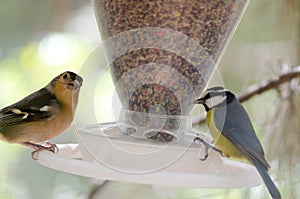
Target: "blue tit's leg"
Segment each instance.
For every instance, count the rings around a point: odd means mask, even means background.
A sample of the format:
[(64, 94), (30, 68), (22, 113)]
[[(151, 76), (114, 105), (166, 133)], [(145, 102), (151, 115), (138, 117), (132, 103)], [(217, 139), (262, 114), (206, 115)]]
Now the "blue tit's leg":
[(197, 136), (197, 137), (194, 138), (193, 142), (199, 141), (199, 143), (204, 144), (206, 148), (206, 153), (205, 157), (200, 160), (205, 161), (207, 159), (208, 155), (208, 149), (211, 148), (211, 149), (216, 151), (217, 152), (223, 157), (229, 157), (229, 156), (225, 154), (219, 149), (213, 145), (210, 144), (205, 141), (201, 138)]

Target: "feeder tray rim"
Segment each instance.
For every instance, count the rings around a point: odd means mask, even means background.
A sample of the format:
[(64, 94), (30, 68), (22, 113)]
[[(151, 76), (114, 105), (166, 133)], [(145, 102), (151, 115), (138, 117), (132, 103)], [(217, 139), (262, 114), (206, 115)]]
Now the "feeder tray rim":
[(231, 160), (223, 159), (225, 165), (238, 168), (238, 172), (234, 175), (218, 175), (206, 173), (191, 173), (169, 172), (164, 170), (146, 174), (138, 174), (122, 173), (108, 168), (96, 162), (88, 162), (81, 159), (82, 158), (81, 153), (77, 144), (58, 144), (59, 151), (56, 155), (48, 151), (41, 151), (39, 155), (38, 163), (46, 167), (59, 171), (81, 176), (104, 180), (125, 181), (135, 183), (149, 184), (153, 186), (160, 185), (158, 186), (178, 187), (211, 188), (241, 188), (258, 186), (262, 184), (262, 180), (260, 179), (259, 175), (254, 167), (245, 163), (237, 162)]

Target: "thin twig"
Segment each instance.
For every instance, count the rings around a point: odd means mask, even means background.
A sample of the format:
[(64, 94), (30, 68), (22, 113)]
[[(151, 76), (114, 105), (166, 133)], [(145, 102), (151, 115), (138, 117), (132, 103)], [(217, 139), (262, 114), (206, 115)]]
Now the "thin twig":
[[(300, 66), (295, 66), (297, 67), (292, 67), (290, 71), (283, 73), (275, 77), (270, 80), (265, 81), (258, 84), (253, 85), (248, 87), (243, 93), (238, 95), (239, 100), (241, 103), (246, 101), (253, 97), (254, 96), (262, 93), (271, 89), (276, 89), (282, 84), (291, 81), (292, 79), (300, 77)], [(199, 125), (205, 122), (205, 117), (200, 117), (198, 121), (194, 121), (192, 125), (199, 124)]]
[(299, 66), (291, 68), (291, 71), (284, 73), (270, 80), (262, 82), (263, 83), (253, 85), (247, 88), (245, 92), (244, 92), (240, 95), (238, 95), (241, 103), (248, 100), (254, 96), (258, 94), (260, 94), (271, 89), (277, 89), (279, 85), (290, 81), (295, 78), (300, 77), (300, 66)]

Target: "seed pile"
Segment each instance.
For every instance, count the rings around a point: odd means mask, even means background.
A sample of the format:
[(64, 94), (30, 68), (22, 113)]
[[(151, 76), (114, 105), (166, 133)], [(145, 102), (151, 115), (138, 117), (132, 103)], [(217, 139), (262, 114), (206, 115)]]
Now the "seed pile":
[[(212, 1), (208, 0), (126, 0), (94, 0), (95, 9), (99, 23), (102, 37), (105, 39), (122, 32), (137, 28), (152, 27), (160, 27), (175, 30), (195, 39), (213, 58), (216, 61), (225, 43), (227, 38), (240, 15), (240, 14), (248, 0), (216, 0)], [(163, 33), (157, 32), (158, 37)]]
[[(122, 55), (116, 56), (112, 65), (112, 75), (115, 82), (124, 107), (132, 111), (143, 112), (147, 113), (151, 111), (160, 114), (175, 115), (188, 114), (192, 108), (192, 101), (200, 95), (213, 68), (220, 55), (229, 35), (235, 26), (238, 19), (248, 0), (94, 0), (94, 6), (103, 40), (108, 39), (120, 33), (125, 33), (134, 29), (139, 29), (136, 34), (122, 34), (120, 39), (111, 42), (109, 47), (112, 54), (123, 51)], [(173, 30), (181, 33), (196, 42), (203, 49), (196, 49), (188, 43), (185, 37), (177, 38), (170, 36), (168, 30)], [(157, 27), (163, 28), (150, 33), (144, 28)], [(175, 124), (166, 124), (166, 129), (174, 128)], [(179, 53), (167, 50), (177, 48)], [(140, 48), (139, 44), (143, 44), (146, 48)], [(140, 120), (141, 126), (146, 121)]]

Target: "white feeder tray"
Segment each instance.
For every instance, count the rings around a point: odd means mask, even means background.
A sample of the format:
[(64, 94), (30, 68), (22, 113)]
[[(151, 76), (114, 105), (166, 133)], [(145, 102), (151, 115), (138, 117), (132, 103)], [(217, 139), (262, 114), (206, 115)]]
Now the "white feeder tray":
[(39, 155), (39, 163), (47, 167), (57, 170), (77, 175), (105, 180), (110, 180), (157, 185), (184, 187), (221, 188), (240, 188), (257, 186), (263, 183), (254, 166), (230, 160), (222, 157), (214, 151), (210, 151), (208, 158), (204, 161), (199, 160), (199, 154), (203, 150), (200, 144), (192, 142), (188, 145), (177, 143), (160, 143), (140, 138), (133, 137), (128, 134), (132, 129), (125, 125), (117, 123), (110, 123), (108, 124), (100, 124), (78, 129), (78, 138), (79, 144), (67, 144), (57, 145), (60, 151), (56, 154), (46, 151), (42, 151)]

